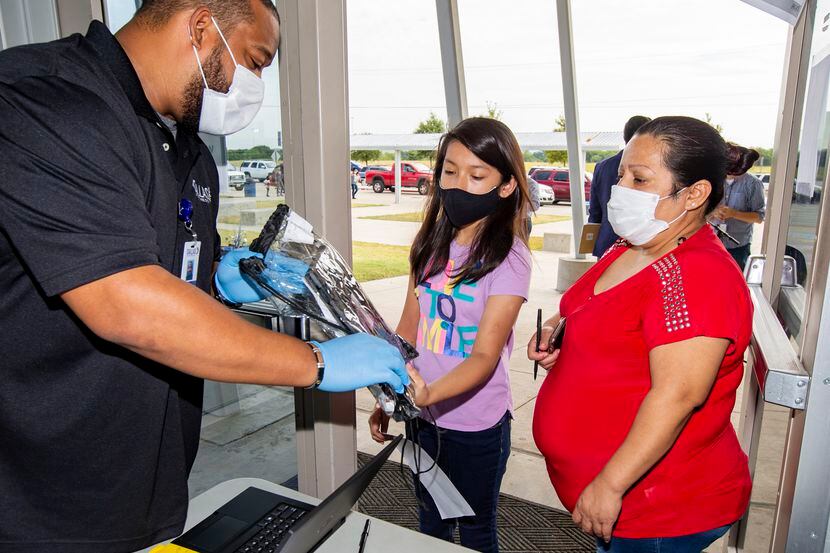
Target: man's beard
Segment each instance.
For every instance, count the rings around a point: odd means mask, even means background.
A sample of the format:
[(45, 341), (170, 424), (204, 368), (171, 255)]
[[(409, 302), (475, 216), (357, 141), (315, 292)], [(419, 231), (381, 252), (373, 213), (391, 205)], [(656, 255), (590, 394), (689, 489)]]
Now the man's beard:
[[(204, 85), (201, 74), (198, 69), (185, 88), (183, 103), (183, 114), (179, 126), (187, 131), (198, 132), (202, 105)], [(222, 54), (224, 50), (220, 47), (215, 47), (202, 65), (209, 88), (216, 91), (226, 93), (231, 86), (224, 74), (222, 63)]]

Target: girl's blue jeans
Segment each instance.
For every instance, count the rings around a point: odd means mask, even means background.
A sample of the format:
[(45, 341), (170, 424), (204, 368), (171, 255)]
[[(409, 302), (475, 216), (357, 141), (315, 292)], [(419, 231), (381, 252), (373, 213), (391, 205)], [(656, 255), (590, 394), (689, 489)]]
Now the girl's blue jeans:
[[(417, 443), (418, 438), (424, 450), (434, 459), (437, 453), (437, 432), (440, 432), (440, 453), (437, 460), (438, 465), (446, 474), (475, 512), (475, 516), (456, 519), (442, 520), (429, 494), (418, 483), (416, 488), (421, 504), (419, 511), (421, 532), (447, 541), (453, 541), (454, 527), (458, 525), (461, 545), (480, 552), (498, 553), (498, 541), (496, 519), (499, 490), (510, 452), (511, 413), (507, 412), (494, 427), (485, 430), (473, 432), (438, 429), (433, 425), (421, 419), (415, 419), (408, 427), (408, 436)], [(421, 466), (422, 471), (430, 468)]]

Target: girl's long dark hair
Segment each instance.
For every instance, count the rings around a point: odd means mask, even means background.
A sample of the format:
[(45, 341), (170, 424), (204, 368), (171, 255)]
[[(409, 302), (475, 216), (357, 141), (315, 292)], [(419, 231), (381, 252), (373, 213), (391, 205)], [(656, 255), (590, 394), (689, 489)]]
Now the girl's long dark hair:
[(497, 208), (483, 220), (471, 244), (468, 257), (463, 265), (456, 268), (451, 276), (456, 284), (463, 281), (476, 282), (496, 268), (508, 257), (517, 235), (526, 245), (528, 239), (525, 219), (529, 202), (529, 196), (522, 152), (514, 135), (506, 125), (494, 119), (477, 117), (464, 120), (442, 137), (438, 149), (434, 171), (434, 181), (425, 207), (424, 221), (416, 237), (410, 253), (410, 264), (416, 285), (444, 270), (449, 258), (450, 245), (457, 232), (444, 212), (439, 188), (444, 162), (450, 142), (458, 141), (484, 162), (498, 170), (501, 176), (501, 183), (506, 183), (513, 177), (518, 185), (509, 197), (500, 199)]

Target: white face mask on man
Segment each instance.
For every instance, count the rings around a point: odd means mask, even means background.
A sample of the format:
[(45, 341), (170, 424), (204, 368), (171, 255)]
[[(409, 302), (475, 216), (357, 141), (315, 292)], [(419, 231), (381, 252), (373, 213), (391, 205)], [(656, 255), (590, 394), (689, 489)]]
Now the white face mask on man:
[(232, 134), (245, 128), (251, 123), (259, 111), (264, 99), (265, 86), (263, 81), (248, 69), (238, 64), (222, 32), (212, 16), (212, 20), (235, 65), (235, 69), (232, 81), (227, 93), (222, 93), (209, 88), (198, 52), (193, 45), (193, 49), (204, 83), (204, 87), (199, 125), (199, 131), (209, 134), (222, 136)]
[(607, 212), (609, 221), (616, 234), (637, 247), (650, 241), (686, 214), (686, 210), (673, 220), (669, 222), (656, 218), (655, 212), (657, 205), (661, 200), (674, 196), (675, 194), (661, 197), (657, 194), (640, 191), (614, 184), (611, 189), (611, 196), (607, 206)]

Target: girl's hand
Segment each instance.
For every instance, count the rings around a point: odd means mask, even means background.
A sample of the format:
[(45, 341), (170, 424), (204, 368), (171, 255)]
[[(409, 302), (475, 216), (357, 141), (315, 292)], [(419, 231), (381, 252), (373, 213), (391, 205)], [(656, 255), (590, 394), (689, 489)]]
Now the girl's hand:
[(615, 490), (599, 476), (588, 485), (583, 491), (578, 500), (572, 516), (574, 522), (586, 533), (601, 538), (607, 543), (611, 540), (613, 527), (619, 516), (622, 503), (622, 493)]
[(386, 434), (388, 430), (389, 422), (389, 418), (381, 408), (377, 404), (374, 412), (370, 416), (368, 422), (372, 439), (377, 442), (383, 444), (387, 439)]
[[(536, 351), (536, 332), (529, 340), (527, 348), (527, 356), (530, 361), (538, 361), (540, 366), (547, 371), (552, 368), (559, 356), (560, 350), (556, 350), (548, 351), (549, 342), (555, 326), (547, 324), (542, 329), (541, 337), (539, 345), (539, 352)], [(558, 316), (556, 321), (558, 324)]]
[(430, 393), (428, 386), (419, 373), (410, 362), (407, 366), (407, 371), (410, 377), (410, 386), (413, 391), (415, 396), (414, 398), (416, 406), (421, 407), (425, 407), (431, 405), (429, 398)]

